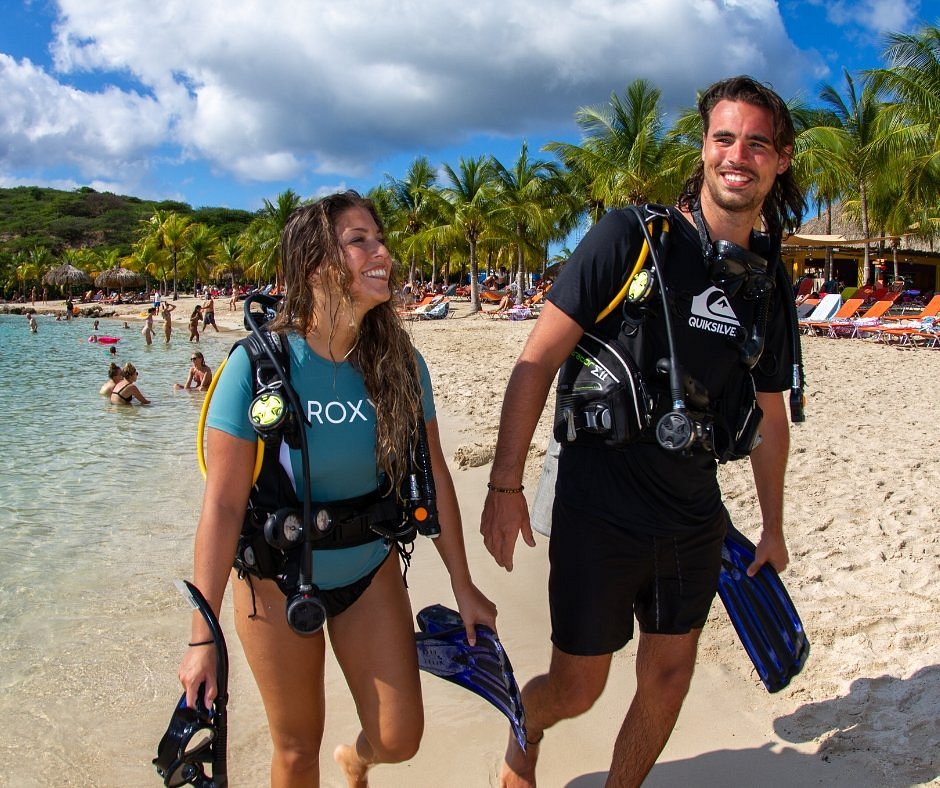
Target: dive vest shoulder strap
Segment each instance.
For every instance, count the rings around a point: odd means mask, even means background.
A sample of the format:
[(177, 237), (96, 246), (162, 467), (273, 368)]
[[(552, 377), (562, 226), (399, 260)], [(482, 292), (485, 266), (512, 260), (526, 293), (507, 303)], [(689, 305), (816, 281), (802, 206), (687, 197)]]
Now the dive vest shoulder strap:
[(281, 375), (271, 361), (262, 345), (262, 340), (253, 333), (240, 340), (233, 345), (230, 353), (240, 346), (244, 348), (248, 356), (252, 371), (252, 381), (255, 395), (279, 387), (282, 383), (289, 384), (290, 370), (290, 361), (287, 336), (283, 334), (274, 332), (265, 332), (270, 347), (281, 366), (287, 379), (282, 381)]
[[(628, 206), (626, 210), (634, 214), (639, 221), (647, 225), (651, 236), (655, 234), (661, 239), (669, 230), (669, 212), (666, 206), (653, 203), (649, 203), (642, 206)], [(649, 254), (649, 244), (644, 237), (637, 259), (623, 285), (608, 305), (604, 307), (595, 319), (595, 323), (599, 323), (613, 312), (626, 298), (632, 283), (635, 278), (643, 268)]]

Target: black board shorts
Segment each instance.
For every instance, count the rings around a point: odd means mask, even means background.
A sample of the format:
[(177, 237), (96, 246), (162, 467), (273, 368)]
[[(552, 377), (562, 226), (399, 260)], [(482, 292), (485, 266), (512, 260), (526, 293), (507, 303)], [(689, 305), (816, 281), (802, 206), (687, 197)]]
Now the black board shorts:
[(621, 649), (634, 635), (634, 615), (644, 633), (680, 635), (704, 626), (717, 589), (721, 563), (721, 550), (728, 520), (724, 509), (713, 523), (690, 530), (688, 534), (655, 536), (647, 533), (637, 533), (562, 502), (555, 497), (549, 551), (550, 562), (549, 593), (553, 644), (567, 654), (586, 656), (609, 654)]

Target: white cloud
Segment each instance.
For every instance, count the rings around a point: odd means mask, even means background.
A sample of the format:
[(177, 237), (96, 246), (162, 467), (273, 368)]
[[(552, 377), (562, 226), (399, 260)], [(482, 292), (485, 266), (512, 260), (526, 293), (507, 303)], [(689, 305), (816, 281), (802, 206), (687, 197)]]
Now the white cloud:
[[(744, 72), (771, 82), (785, 96), (797, 89), (800, 72), (811, 65), (787, 38), (775, 1), (765, 0), (506, 0), (349, 0), (343, 4), (300, 0), (166, 0), (157, 4), (135, 0), (59, 0), (60, 16), (52, 49), (56, 72), (50, 76), (27, 62), (0, 58), (0, 93), (6, 102), (0, 126), (0, 169), (57, 164), (77, 166), (84, 175), (132, 178), (155, 154), (204, 159), (214, 172), (226, 172), (246, 180), (298, 178), (317, 173), (342, 177), (362, 176), (378, 160), (405, 150), (432, 153), (476, 134), (537, 136), (569, 129), (577, 106), (604, 102), (638, 76), (651, 80), (671, 108), (692, 105), (696, 90), (723, 76)], [(113, 88), (94, 94), (67, 86), (90, 75), (141, 86), (138, 93)]]
[(827, 4), (827, 16), (835, 24), (842, 26), (859, 26), (870, 33), (881, 34), (889, 31), (906, 30), (917, 17), (920, 3), (915, 0), (861, 0), (838, 0)]

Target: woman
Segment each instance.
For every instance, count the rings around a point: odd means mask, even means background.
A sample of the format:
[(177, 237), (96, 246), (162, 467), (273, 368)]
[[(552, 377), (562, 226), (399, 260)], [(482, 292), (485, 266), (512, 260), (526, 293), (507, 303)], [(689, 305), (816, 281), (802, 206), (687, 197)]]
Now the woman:
[(148, 346), (152, 344), (153, 338), (153, 328), (155, 309), (153, 307), (148, 308), (144, 326), (141, 332), (145, 339), (145, 341)]
[[(338, 501), (368, 494), (388, 480), (395, 491), (404, 471), (394, 458), (407, 458), (419, 417), (425, 416), (441, 530), (435, 544), (449, 573), (453, 592), (470, 637), (476, 623), (495, 625), (496, 607), (473, 585), (467, 564), (455, 491), (443, 455), (426, 366), (413, 347), (389, 297), (396, 286), (393, 266), (373, 204), (353, 192), (329, 196), (291, 214), (280, 241), (288, 294), (271, 329), (287, 332), (291, 379), (301, 402), (335, 415), (346, 405), (346, 418), (311, 418), (307, 433), (312, 501)], [(338, 746), (333, 754), (350, 785), (364, 785), (371, 765), (405, 761), (415, 754), (423, 731), (423, 712), (410, 605), (394, 545), (374, 536), (364, 545), (314, 551), (313, 579), (326, 607), (330, 641), (356, 703), (362, 728), (354, 744)], [(319, 785), (319, 755), (325, 715), (324, 679), (325, 643), (323, 632), (301, 637), (287, 625), (284, 595), (273, 580), (251, 578), (251, 582), (233, 580), (236, 628), (264, 702), (274, 746), (271, 785)], [(206, 494), (195, 540), (194, 581), (218, 614), (239, 540), (252, 483), (257, 437), (246, 415), (254, 394), (251, 366), (243, 346), (230, 355), (209, 408)], [(216, 695), (215, 652), (202, 617), (193, 618), (191, 642), (178, 672), (191, 706), (201, 683), (205, 682), (207, 701)], [(290, 451), (297, 495), (302, 496), (305, 473), (295, 450)]]
[(116, 383), (110, 394), (110, 402), (113, 404), (131, 405), (134, 398), (142, 405), (147, 405), (151, 402), (140, 391), (136, 385), (138, 373), (134, 365), (129, 362), (122, 369), (123, 380)]
[(162, 308), (162, 316), (164, 320), (164, 326), (165, 342), (169, 344), (172, 332), (171, 317), (171, 313), (176, 309), (176, 305), (171, 302), (166, 302)]
[(189, 325), (190, 335), (189, 340), (190, 342), (194, 341), (199, 342), (200, 337), (199, 332), (199, 325), (201, 320), (202, 306), (197, 304), (194, 308), (189, 321)]
[(112, 361), (109, 366), (108, 376), (108, 380), (101, 388), (99, 393), (103, 396), (110, 397), (111, 394), (117, 383), (123, 380), (123, 373), (121, 367)]

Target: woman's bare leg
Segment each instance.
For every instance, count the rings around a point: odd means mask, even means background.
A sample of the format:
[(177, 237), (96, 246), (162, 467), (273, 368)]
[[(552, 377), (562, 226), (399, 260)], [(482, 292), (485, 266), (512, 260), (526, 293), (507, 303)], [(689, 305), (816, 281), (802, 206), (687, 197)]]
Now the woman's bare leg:
[(357, 706), (362, 729), (354, 744), (337, 746), (334, 757), (343, 770), (350, 788), (367, 786), (367, 769), (378, 763), (396, 763), (410, 759), (417, 751), (423, 731), (423, 706), (410, 604), (396, 557), (392, 555), (383, 565), (362, 597), (348, 609), (330, 621), (329, 630), (334, 652), (342, 668)]
[(251, 589), (247, 582), (235, 580), (233, 584), (236, 628), (264, 703), (274, 748), (271, 769), (271, 785), (275, 788), (319, 785), (319, 754), (325, 719), (324, 675), (325, 639), (322, 632), (312, 636), (299, 636), (288, 627), (285, 612), (285, 598), (273, 581), (252, 579), (257, 615), (249, 619), (252, 609)]

